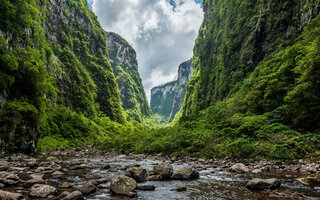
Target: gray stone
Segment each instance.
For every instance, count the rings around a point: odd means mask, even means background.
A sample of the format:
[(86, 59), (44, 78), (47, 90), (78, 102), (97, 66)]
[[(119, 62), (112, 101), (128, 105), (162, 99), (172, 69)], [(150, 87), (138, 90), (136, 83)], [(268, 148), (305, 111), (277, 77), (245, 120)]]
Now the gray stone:
[(191, 180), (199, 178), (199, 172), (195, 170), (197, 169), (187, 167), (183, 167), (185, 168), (182, 168), (176, 171), (171, 177), (172, 179), (185, 180)]
[(55, 194), (57, 191), (57, 189), (52, 186), (48, 185), (36, 184), (32, 186), (30, 195), (34, 197), (40, 197), (45, 198), (50, 195), (53, 194)]
[(173, 167), (168, 162), (164, 162), (164, 163), (157, 165), (156, 165), (153, 167), (153, 171), (154, 175), (160, 175), (161, 179), (168, 179), (172, 176), (173, 172)]
[(138, 182), (145, 182), (147, 180), (148, 174), (147, 170), (140, 167), (133, 167), (129, 169), (125, 174), (125, 175), (134, 179)]
[(126, 195), (130, 196), (133, 191), (137, 186), (137, 182), (132, 178), (128, 177), (124, 175), (120, 175), (120, 176), (116, 178), (116, 179), (111, 182), (110, 187), (111, 191), (116, 194)]
[(258, 190), (271, 189), (275, 189), (279, 187), (280, 187), (281, 183), (278, 179), (273, 178), (269, 179), (264, 179), (254, 178), (247, 183), (246, 187), (251, 190)]

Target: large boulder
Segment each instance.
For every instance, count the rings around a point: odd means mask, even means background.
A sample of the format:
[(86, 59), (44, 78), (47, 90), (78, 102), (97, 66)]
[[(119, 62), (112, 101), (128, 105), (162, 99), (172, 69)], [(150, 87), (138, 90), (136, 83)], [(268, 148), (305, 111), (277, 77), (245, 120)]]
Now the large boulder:
[(21, 194), (17, 193), (13, 193), (1, 190), (0, 191), (0, 199), (3, 200), (17, 200), (22, 198), (24, 196)]
[(50, 195), (53, 194), (55, 194), (57, 191), (57, 189), (52, 186), (48, 185), (36, 184), (32, 186), (30, 195), (34, 197), (38, 197), (45, 198)]
[(82, 200), (84, 199), (83, 194), (79, 191), (75, 191), (62, 198), (62, 200)]
[(92, 184), (86, 184), (82, 185), (82, 186), (80, 190), (82, 193), (82, 194), (87, 195), (88, 195), (95, 192), (96, 190), (96, 186)]
[(243, 164), (241, 163), (236, 163), (238, 164), (234, 164), (230, 169), (230, 171), (237, 172), (249, 172), (249, 168)]
[(185, 180), (191, 180), (199, 178), (199, 173), (196, 169), (187, 167), (183, 167), (185, 168), (178, 169), (171, 177), (172, 179)]
[(113, 193), (123, 195), (130, 195), (137, 186), (137, 182), (132, 178), (128, 177), (124, 175), (120, 175), (120, 176), (113, 180), (110, 185), (110, 188)]
[(153, 171), (154, 175), (160, 175), (161, 179), (168, 179), (172, 176), (173, 172), (173, 168), (172, 165), (171, 165), (167, 162), (163, 162), (162, 164), (156, 165), (153, 167)]
[(264, 179), (254, 178), (247, 183), (246, 188), (250, 189), (251, 190), (258, 190), (271, 189), (275, 189), (279, 187), (280, 187), (281, 183), (278, 179), (273, 178), (269, 179)]
[(125, 174), (125, 175), (134, 179), (138, 182), (145, 182), (147, 180), (148, 174), (147, 170), (140, 167), (133, 167), (129, 169)]

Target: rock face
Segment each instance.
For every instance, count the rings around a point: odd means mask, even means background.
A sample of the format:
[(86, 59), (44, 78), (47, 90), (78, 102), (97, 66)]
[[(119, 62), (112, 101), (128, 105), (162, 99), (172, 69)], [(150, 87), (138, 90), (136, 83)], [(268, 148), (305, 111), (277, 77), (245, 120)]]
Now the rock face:
[(195, 170), (197, 169), (185, 167), (180, 169), (179, 169), (175, 172), (174, 173), (171, 177), (172, 179), (185, 180), (191, 180), (199, 178), (199, 172)]
[(38, 197), (45, 198), (50, 195), (53, 194), (55, 194), (57, 191), (57, 189), (52, 186), (47, 185), (35, 184), (36, 185), (32, 186), (30, 195), (34, 197)]
[(5, 191), (0, 190), (0, 199), (3, 200), (15, 200), (22, 199), (23, 195), (18, 193), (13, 193)]
[(166, 162), (163, 163), (158, 165), (156, 165), (153, 167), (153, 171), (154, 175), (158, 175), (162, 178), (160, 179), (168, 179), (172, 176), (173, 172), (173, 166)]
[(125, 174), (125, 175), (134, 179), (138, 182), (145, 182), (147, 180), (148, 174), (147, 170), (140, 167), (133, 167), (129, 169)]
[[(6, 60), (2, 59), (0, 68), (1, 78), (6, 84), (1, 83), (0, 92), (0, 153), (20, 153), (32, 153), (34, 149), (40, 134), (39, 129), (40, 123), (39, 119), (43, 118), (45, 114), (44, 110), (54, 108), (61, 107), (82, 113), (87, 117), (94, 116), (101, 111), (113, 121), (124, 122), (124, 114), (121, 107), (120, 98), (112, 68), (108, 61), (106, 34), (95, 16), (89, 8), (86, 0), (72, 1), (48, 0), (45, 4), (23, 1), (7, 1), (10, 8), (16, 11), (18, 20), (4, 18), (9, 15), (10, 9), (4, 8), (0, 15), (1, 19), (10, 21), (10, 23), (0, 27), (1, 47), (1, 57), (5, 56)], [(29, 48), (26, 58), (19, 52)], [(16, 62), (21, 59), (28, 65)], [(43, 101), (47, 101), (51, 103), (40, 105)], [(4, 47), (2, 41), (6, 41)], [(28, 80), (21, 77), (29, 77)], [(37, 23), (37, 27), (32, 26)], [(33, 9), (24, 9), (28, 7)]]
[(186, 85), (192, 74), (193, 69), (191, 60), (182, 63), (179, 67), (178, 72), (178, 79), (174, 81), (167, 83), (163, 85), (152, 88), (151, 93), (151, 101), (150, 105), (153, 113), (167, 118), (168, 122), (171, 122), (174, 118), (176, 114), (180, 109), (183, 103), (184, 98), (186, 93)]
[(120, 176), (116, 178), (116, 179), (111, 182), (110, 187), (111, 191), (116, 194), (125, 195), (130, 195), (137, 186), (137, 182), (132, 178), (128, 177), (124, 175), (120, 175)]
[(121, 102), (122, 106), (129, 115), (139, 122), (144, 122), (146, 118), (152, 118), (152, 113), (147, 100), (146, 96), (139, 73), (138, 68), (138, 63), (136, 57), (136, 53), (132, 46), (119, 35), (111, 32), (107, 33), (107, 38), (109, 57), (110, 63), (112, 67), (116, 77), (116, 79), (120, 93)]
[(238, 163), (234, 165), (230, 168), (231, 171), (238, 172), (249, 172), (249, 168), (243, 164), (242, 163)]
[(281, 183), (279, 180), (274, 178), (270, 179), (260, 179), (256, 178), (254, 179), (253, 179), (247, 183), (246, 187), (251, 190), (257, 190), (272, 189), (276, 189), (276, 188), (280, 187)]

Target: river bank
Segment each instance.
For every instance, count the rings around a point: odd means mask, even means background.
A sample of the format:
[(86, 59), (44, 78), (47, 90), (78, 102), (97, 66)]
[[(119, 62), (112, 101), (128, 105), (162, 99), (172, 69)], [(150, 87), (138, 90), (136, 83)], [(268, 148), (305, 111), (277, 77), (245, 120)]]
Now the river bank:
[[(320, 173), (320, 161), (314, 161), (298, 160), (294, 161), (238, 160), (200, 159), (183, 156), (172, 156), (135, 154), (107, 153), (92, 147), (52, 151), (33, 157), (22, 155), (14, 155), (0, 159), (0, 196), (9, 195), (8, 199), (62, 199), (74, 194), (74, 199), (126, 199), (130, 197), (112, 194), (110, 190), (110, 182), (133, 167), (138, 167), (146, 169), (150, 175), (156, 165), (167, 162), (172, 166), (174, 171), (186, 167), (192, 168), (199, 172), (200, 178), (193, 180), (152, 180), (137, 184), (141, 186), (153, 186), (155, 191), (150, 191), (135, 189), (136, 194), (134, 198), (141, 199), (309, 199), (320, 199), (320, 185), (314, 184), (308, 186), (300, 182), (305, 182), (303, 177), (314, 176)], [(258, 190), (250, 190), (246, 188), (247, 183), (254, 178), (266, 179), (275, 178), (281, 182), (281, 186), (275, 189)], [(35, 187), (36, 183), (40, 186)]]

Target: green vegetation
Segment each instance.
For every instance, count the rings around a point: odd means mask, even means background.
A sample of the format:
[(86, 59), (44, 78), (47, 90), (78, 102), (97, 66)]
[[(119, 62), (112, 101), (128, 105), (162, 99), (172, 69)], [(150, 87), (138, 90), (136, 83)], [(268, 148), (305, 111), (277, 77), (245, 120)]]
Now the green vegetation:
[[(127, 59), (132, 64), (126, 65), (115, 60), (118, 56), (111, 44), (108, 57), (106, 38), (113, 34), (106, 33), (100, 26), (95, 15), (89, 10), (85, 0), (76, 0), (56, 1), (58, 7), (46, 1), (26, 0), (0, 1), (0, 153), (7, 152), (14, 153), (19, 152), (32, 153), (35, 147), (38, 151), (87, 145), (95, 145), (109, 151), (127, 151), (140, 153), (188, 154), (201, 157), (209, 157), (291, 159), (311, 156), (316, 157), (320, 155), (320, 18), (317, 7), (319, 3), (314, 0), (305, 0), (299, 3), (288, 1), (273, 1), (207, 0), (203, 2), (206, 16), (195, 45), (192, 65), (196, 68), (189, 83), (183, 106), (171, 125), (164, 128), (151, 128), (154, 124), (137, 69), (137, 65), (134, 50), (129, 46)], [(166, 123), (169, 119), (156, 115), (155, 119), (159, 124)], [(129, 45), (122, 38), (114, 35), (125, 46)]]
[(153, 119), (151, 110), (149, 106), (139, 73), (138, 68), (138, 63), (136, 57), (136, 53), (134, 49), (129, 45), (129, 43), (116, 33), (108, 32), (107, 35), (108, 49), (110, 60), (111, 65), (113, 69), (120, 92), (121, 103), (127, 115), (146, 126), (151, 127), (155, 127), (156, 125)]

